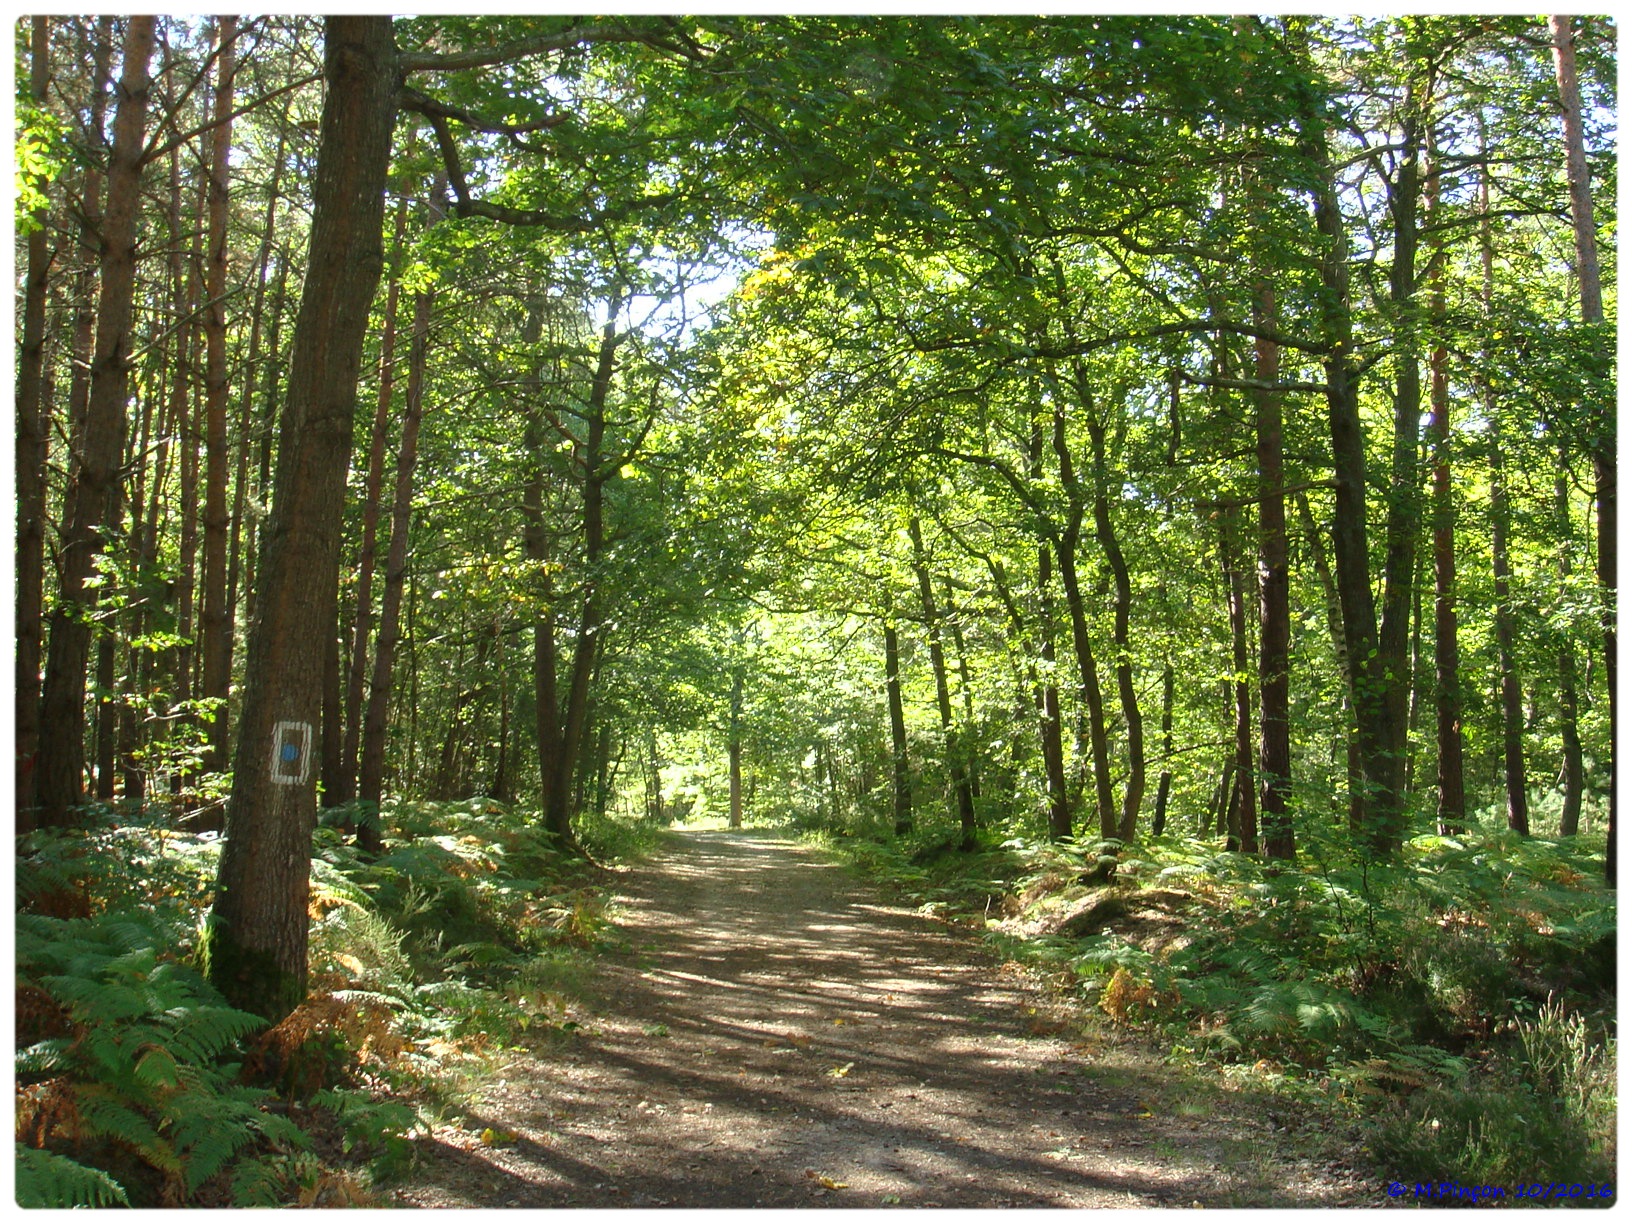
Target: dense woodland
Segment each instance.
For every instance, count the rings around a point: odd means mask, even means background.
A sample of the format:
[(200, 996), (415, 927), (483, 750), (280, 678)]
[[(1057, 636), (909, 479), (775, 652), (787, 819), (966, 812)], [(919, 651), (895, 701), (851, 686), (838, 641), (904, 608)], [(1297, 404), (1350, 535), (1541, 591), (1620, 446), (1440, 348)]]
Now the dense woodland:
[(107, 902), (111, 829), (207, 844), (182, 941), (227, 1003), (276, 1022), (308, 1000), (327, 846), (361, 871), (407, 842), (459, 831), (424, 813), (505, 811), (539, 853), (562, 863), (623, 827), (701, 816), (781, 822), (953, 856), (1055, 842), (1101, 874), (1179, 843), (1265, 870), (1390, 872), (1434, 854), (1549, 854), (1546, 880), (1575, 888), (1613, 947), (1615, 655), (1615, 28), (1606, 18), (404, 18), (51, 16), (17, 23), (16, 796), (29, 922), (88, 922)]

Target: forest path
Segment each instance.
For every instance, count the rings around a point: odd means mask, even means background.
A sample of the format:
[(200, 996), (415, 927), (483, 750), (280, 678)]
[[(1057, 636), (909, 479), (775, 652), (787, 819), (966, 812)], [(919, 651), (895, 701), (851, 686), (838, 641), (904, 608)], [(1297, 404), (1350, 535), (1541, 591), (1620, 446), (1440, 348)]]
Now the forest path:
[[(1232, 1094), (1176, 1099), (1171, 1075), (1128, 1050), (1069, 1045), (1024, 976), (995, 966), (972, 936), (900, 909), (807, 846), (768, 832), (675, 831), (659, 856), (619, 874), (617, 921), (633, 947), (605, 961), (595, 979), (594, 1019), (570, 1041), (523, 1057), (487, 1090), (463, 1131), (449, 1128), (421, 1145), (425, 1160), (395, 1197), (402, 1205), (465, 1207), (724, 1207), (1340, 1205), (1366, 1198), (1345, 1169), (1277, 1157), (1273, 1123)], [(518, 1137), (489, 1147), (475, 1138), (485, 1126)]]

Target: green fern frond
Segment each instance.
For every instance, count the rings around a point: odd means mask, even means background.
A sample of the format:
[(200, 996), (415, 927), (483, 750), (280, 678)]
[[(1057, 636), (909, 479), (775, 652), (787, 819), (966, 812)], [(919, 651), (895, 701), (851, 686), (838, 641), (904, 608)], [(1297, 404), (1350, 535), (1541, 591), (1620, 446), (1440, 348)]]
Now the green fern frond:
[(54, 1038), (40, 1042), (18, 1051), (15, 1057), (15, 1069), (18, 1076), (47, 1074), (59, 1071), (70, 1064), (70, 1053), (76, 1043), (70, 1038)]
[(100, 1084), (77, 1085), (75, 1093), (80, 1116), (81, 1134), (107, 1138), (137, 1153), (151, 1166), (164, 1173), (175, 1175), (181, 1174), (181, 1163), (174, 1149), (158, 1132), (149, 1120), (116, 1095), (112, 1089)]
[(68, 1158), (18, 1143), (16, 1147), (16, 1202), (24, 1209), (95, 1208), (130, 1205), (125, 1189), (106, 1172), (79, 1163)]

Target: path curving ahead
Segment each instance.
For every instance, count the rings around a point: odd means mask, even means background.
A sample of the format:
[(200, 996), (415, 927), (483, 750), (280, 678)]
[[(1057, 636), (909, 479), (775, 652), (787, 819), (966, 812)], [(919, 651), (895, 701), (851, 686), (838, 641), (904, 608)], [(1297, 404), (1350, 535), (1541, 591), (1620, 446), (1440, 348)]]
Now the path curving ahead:
[[(1339, 1205), (1367, 1201), (1346, 1171), (1274, 1157), (1274, 1121), (1209, 1102), (1179, 1102), (1158, 1066), (1138, 1065), (1054, 1037), (1027, 982), (993, 965), (970, 935), (913, 915), (798, 843), (767, 832), (672, 832), (661, 856), (621, 874), (618, 922), (635, 950), (607, 962), (597, 977), (596, 1019), (573, 1042), (525, 1058), (489, 1091), (464, 1133), (441, 1133), (421, 1145), (426, 1159), (396, 1199), (409, 1206), (490, 1207), (880, 1207)], [(515, 1141), (486, 1147), (468, 1136), (485, 1128), (518, 1135)]]

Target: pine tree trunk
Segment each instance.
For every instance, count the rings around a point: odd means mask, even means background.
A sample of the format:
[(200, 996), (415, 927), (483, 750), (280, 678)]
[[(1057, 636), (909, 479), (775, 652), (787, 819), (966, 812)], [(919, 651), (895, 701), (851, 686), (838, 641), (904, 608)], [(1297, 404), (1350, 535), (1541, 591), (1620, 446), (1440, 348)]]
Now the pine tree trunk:
[[(15, 794), (16, 832), (27, 833), (36, 826), (36, 809), (34, 791), (36, 755), (39, 747), (44, 575), (44, 536), (49, 448), (49, 410), (44, 369), (48, 277), (52, 258), (44, 208), (32, 217), (33, 230), (28, 234), (21, 341), (17, 361), (16, 479), (15, 704)], [(37, 16), (31, 20), (30, 95), (37, 104), (44, 104), (49, 80), (49, 18)]]
[(100, 529), (117, 490), (124, 445), (131, 320), (136, 262), (136, 224), (149, 89), (149, 62), (155, 43), (155, 17), (138, 16), (127, 19), (120, 89), (108, 175), (107, 207), (102, 220), (101, 290), (80, 460), (70, 471), (59, 556), (61, 593), (53, 615), (42, 698), (37, 780), (40, 825), (59, 827), (70, 825), (82, 799), (86, 685), (91, 628), (88, 614), (95, 598), (87, 585), (105, 544)]
[(335, 625), (340, 534), (363, 340), (383, 261), (380, 238), (398, 78), (390, 17), (326, 17), (325, 72), (328, 87), (322, 116), (307, 275), (292, 346), (288, 395), (284, 405), (274, 502), (267, 526), (258, 600), (246, 651), (244, 704), (233, 762), (233, 786), (206, 950), (210, 978), (232, 1004), (276, 1022), (302, 1000), (306, 988), (310, 843), (315, 821), (314, 725), (319, 715), (323, 641)]
[(228, 184), (237, 17), (218, 17), (216, 79), (208, 199), (208, 251), (204, 321), (205, 352), (205, 491), (203, 513), (203, 589), (200, 697), (219, 703), (212, 712), (204, 767), (211, 772), (223, 768), (228, 760), (229, 724), (228, 701), (232, 627), (228, 611), (227, 571), (229, 522), (227, 491), (229, 458), (227, 428), (228, 385), (226, 307), (228, 251)]

